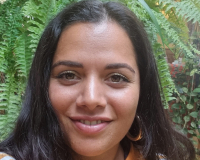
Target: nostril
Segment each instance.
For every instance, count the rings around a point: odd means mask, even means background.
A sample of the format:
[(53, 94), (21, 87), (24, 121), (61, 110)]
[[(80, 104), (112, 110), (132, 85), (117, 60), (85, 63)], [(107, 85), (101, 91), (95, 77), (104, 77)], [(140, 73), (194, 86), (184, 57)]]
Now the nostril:
[(95, 78), (90, 78), (90, 80), (86, 81), (86, 82), (83, 86), (81, 94), (77, 97), (77, 101), (76, 102), (77, 106), (84, 107), (88, 108), (89, 110), (93, 110), (98, 107), (105, 107), (106, 103), (106, 98), (105, 100), (104, 94), (103, 87), (99, 85), (101, 85), (101, 81), (99, 79)]

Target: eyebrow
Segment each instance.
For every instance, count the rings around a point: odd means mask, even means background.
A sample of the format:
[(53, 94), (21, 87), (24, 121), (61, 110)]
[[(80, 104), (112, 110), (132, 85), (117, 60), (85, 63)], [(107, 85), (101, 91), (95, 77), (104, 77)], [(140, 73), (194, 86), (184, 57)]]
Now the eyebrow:
[[(53, 63), (52, 69), (60, 65), (62, 65), (72, 67), (83, 68), (83, 65), (80, 63), (72, 61), (60, 61), (56, 62), (54, 65)], [(112, 63), (114, 64), (110, 64), (106, 65), (105, 69), (113, 69), (126, 68), (130, 70), (131, 72), (135, 73), (135, 71), (132, 67), (125, 63)]]
[(52, 69), (60, 65), (62, 65), (72, 67), (83, 68), (83, 65), (80, 63), (72, 61), (60, 61), (56, 62), (54, 65), (53, 63)]
[(131, 72), (135, 73), (135, 71), (132, 67), (125, 63), (112, 63), (114, 64), (110, 64), (106, 65), (105, 69), (113, 69), (126, 68), (130, 70)]

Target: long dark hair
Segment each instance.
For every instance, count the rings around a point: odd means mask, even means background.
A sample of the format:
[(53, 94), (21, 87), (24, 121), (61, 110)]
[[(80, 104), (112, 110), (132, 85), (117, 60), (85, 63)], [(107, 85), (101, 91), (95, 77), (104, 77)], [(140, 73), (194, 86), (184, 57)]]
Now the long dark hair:
[[(52, 106), (49, 99), (48, 90), (52, 61), (60, 36), (65, 28), (70, 25), (77, 22), (85, 22), (96, 23), (109, 20), (117, 22), (127, 33), (134, 47), (138, 66), (140, 74), (140, 95), (138, 107), (136, 115), (140, 117), (139, 123), (143, 138), (136, 142), (132, 142), (135, 147), (139, 148), (141, 152), (146, 160), (157, 160), (159, 155), (166, 156), (168, 160), (193, 160), (195, 156), (194, 148), (191, 142), (184, 136), (173, 129), (167, 119), (161, 101), (159, 86), (159, 80), (156, 65), (147, 35), (143, 28), (142, 24), (138, 20), (135, 15), (124, 6), (115, 2), (110, 2), (104, 3), (97, 1), (90, 0), (76, 3), (66, 8), (53, 19), (46, 28), (39, 42), (32, 65), (26, 91), (23, 107), (22, 109), (14, 130), (8, 138), (0, 144), (0, 151), (6, 152), (14, 157), (18, 160), (26, 160), (30, 159), (35, 160), (72, 160), (70, 144), (67, 144), (64, 138)], [(130, 129), (130, 133), (134, 135), (139, 132), (138, 124), (135, 120)], [(121, 142), (124, 149), (128, 148), (129, 140), (125, 137)]]

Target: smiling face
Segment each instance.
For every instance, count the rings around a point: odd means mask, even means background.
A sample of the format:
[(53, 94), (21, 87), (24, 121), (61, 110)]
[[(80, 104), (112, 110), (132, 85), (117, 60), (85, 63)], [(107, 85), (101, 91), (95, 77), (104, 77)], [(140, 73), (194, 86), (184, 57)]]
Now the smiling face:
[(107, 159), (115, 159), (120, 149), (120, 142), (127, 133), (134, 119), (139, 98), (140, 86), (139, 72), (137, 65), (133, 46), (127, 34), (119, 25), (114, 22), (103, 22), (98, 24), (90, 23), (77, 23), (72, 25), (63, 31), (59, 40), (56, 52), (53, 61), (50, 81), (49, 92), (50, 100), (54, 108), (62, 129), (76, 155), (87, 158), (92, 157), (99, 157)]

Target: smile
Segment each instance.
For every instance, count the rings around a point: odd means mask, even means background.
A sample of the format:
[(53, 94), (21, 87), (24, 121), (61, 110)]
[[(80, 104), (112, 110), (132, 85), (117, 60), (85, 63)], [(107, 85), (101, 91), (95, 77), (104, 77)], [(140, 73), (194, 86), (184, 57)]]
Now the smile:
[(80, 120), (81, 123), (86, 125), (90, 125), (90, 126), (92, 125), (96, 125), (104, 122), (100, 120), (92, 121), (84, 120)]
[(93, 135), (98, 134), (104, 131), (109, 125), (112, 121), (108, 118), (97, 117), (93, 118), (89, 117), (72, 117), (74, 118), (70, 118), (73, 125), (76, 131), (82, 134), (89, 135)]

